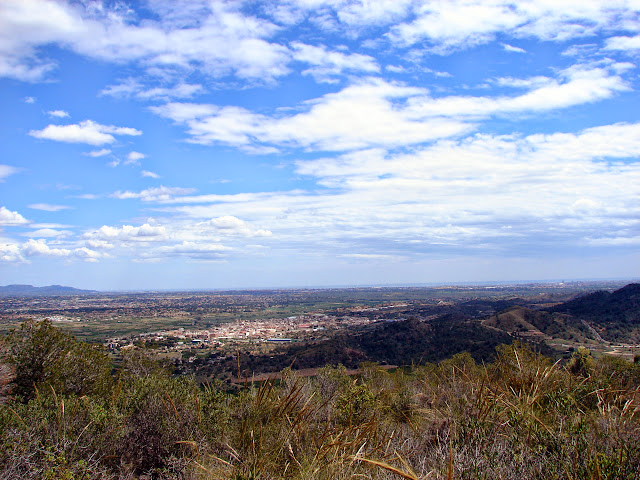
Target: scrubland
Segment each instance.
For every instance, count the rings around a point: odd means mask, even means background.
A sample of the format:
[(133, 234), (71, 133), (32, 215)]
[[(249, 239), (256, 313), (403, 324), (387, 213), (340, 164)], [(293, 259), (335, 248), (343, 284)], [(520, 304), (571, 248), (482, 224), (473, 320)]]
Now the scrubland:
[(97, 347), (76, 341), (47, 322), (31, 322), (2, 339), (2, 358), (7, 371), (4, 402), (0, 407), (0, 478), (5, 479), (301, 479), (640, 479), (640, 365), (611, 357), (593, 358), (587, 350), (577, 349), (565, 364), (551, 360), (518, 343), (497, 347), (493, 362), (478, 365), (470, 355), (462, 353), (440, 363), (385, 370), (372, 363), (363, 365), (358, 376), (349, 376), (342, 366), (324, 366), (315, 377), (301, 377), (287, 369), (278, 381), (248, 382), (232, 392), (221, 384), (198, 385), (192, 378), (172, 375), (172, 371), (140, 350), (129, 353), (118, 369), (113, 369), (110, 359)]

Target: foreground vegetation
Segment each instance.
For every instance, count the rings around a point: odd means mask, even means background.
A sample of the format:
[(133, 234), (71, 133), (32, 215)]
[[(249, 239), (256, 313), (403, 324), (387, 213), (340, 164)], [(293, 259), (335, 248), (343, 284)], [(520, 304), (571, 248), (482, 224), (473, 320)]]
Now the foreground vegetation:
[(315, 378), (302, 378), (287, 370), (280, 381), (246, 385), (234, 392), (225, 392), (220, 384), (199, 386), (190, 378), (172, 376), (170, 371), (138, 350), (128, 353), (116, 371), (100, 348), (77, 341), (46, 322), (29, 322), (2, 340), (3, 362), (12, 369), (10, 396), (0, 408), (0, 479), (237, 479), (484, 479), (638, 479), (640, 467), (640, 365), (610, 357), (595, 359), (581, 348), (562, 366), (518, 343), (498, 347), (492, 363), (478, 365), (469, 354), (460, 354), (441, 362), (388, 372), (371, 363), (362, 366), (360, 376), (348, 376), (341, 366), (324, 367)]

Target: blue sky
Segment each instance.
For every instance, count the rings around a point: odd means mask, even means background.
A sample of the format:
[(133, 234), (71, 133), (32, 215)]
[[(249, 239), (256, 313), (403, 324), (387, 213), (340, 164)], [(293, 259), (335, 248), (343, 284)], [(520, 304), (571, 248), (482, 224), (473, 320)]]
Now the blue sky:
[(62, 284), (99, 289), (180, 289), (435, 283), (561, 279), (637, 278), (640, 265), (640, 103), (637, 59), (640, 54), (640, 1), (606, 0), (441, 0), (332, 0), (136, 2), (5, 0), (0, 5), (0, 283)]

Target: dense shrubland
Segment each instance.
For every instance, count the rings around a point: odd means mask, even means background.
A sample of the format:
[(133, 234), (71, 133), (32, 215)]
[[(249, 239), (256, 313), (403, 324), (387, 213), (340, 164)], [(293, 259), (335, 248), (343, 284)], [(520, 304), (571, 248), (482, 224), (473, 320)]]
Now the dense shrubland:
[(315, 378), (301, 378), (293, 371), (284, 371), (280, 381), (245, 386), (233, 392), (225, 392), (221, 384), (199, 386), (190, 378), (172, 376), (168, 370), (139, 351), (129, 354), (114, 372), (107, 356), (95, 347), (78, 342), (45, 322), (27, 324), (2, 340), (3, 361), (13, 368), (12, 395), (0, 408), (0, 479), (114, 479), (118, 478), (193, 479), (400, 479), (499, 479), (638, 479), (640, 474), (640, 365), (609, 357), (594, 359), (588, 351), (579, 348), (566, 365), (557, 364), (519, 344), (499, 346), (492, 364), (478, 365), (469, 354), (460, 354), (442, 362), (389, 372), (373, 364), (363, 364), (359, 377), (347, 376), (343, 367), (324, 367)]

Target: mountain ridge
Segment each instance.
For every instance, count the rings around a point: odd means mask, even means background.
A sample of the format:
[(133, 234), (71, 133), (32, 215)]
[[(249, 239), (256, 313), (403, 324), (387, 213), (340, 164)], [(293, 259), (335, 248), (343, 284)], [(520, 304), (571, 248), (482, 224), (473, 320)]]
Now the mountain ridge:
[(41, 296), (86, 295), (96, 294), (98, 292), (94, 290), (90, 290), (78, 289), (73, 287), (58, 285), (53, 285), (38, 287), (26, 284), (9, 284), (11, 285), (0, 286), (0, 296)]

